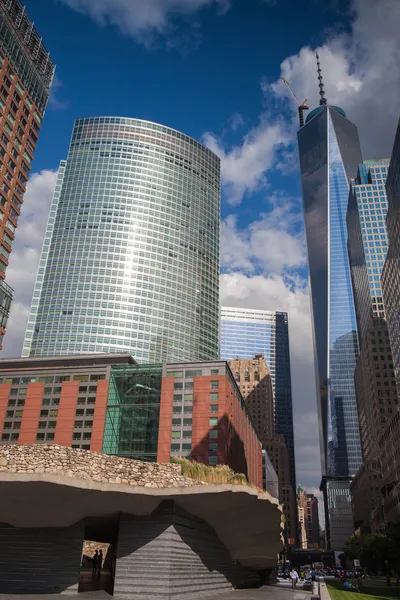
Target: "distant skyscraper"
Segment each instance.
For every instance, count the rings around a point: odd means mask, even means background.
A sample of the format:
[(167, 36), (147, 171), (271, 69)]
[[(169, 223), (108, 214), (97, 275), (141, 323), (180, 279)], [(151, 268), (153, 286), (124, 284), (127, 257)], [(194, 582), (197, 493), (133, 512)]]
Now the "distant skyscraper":
[(394, 143), (390, 165), (388, 172), (386, 187), (388, 203), (388, 209), (386, 223), (389, 243), (386, 261), (383, 272), (382, 281), (383, 295), (387, 321), (393, 357), (394, 368), (397, 385), (397, 391), (400, 398), (400, 120), (399, 122)]
[(257, 355), (249, 359), (233, 359), (229, 361), (229, 365), (239, 388), (243, 396), (252, 419), (256, 427), (259, 438), (265, 447), (267, 439), (273, 435), (275, 431), (274, 420), (274, 400), (272, 382), (270, 372), (265, 359), (262, 355)]
[(41, 38), (27, 16), (25, 8), (19, 0), (0, 0), (0, 106), (1, 110), (0, 123), (0, 239), (0, 350), (5, 332), (14, 291), (4, 281), (18, 222), (22, 207), (23, 199), (41, 124), (49, 97), (49, 89), (54, 75), (54, 65), (42, 42)]
[[(288, 493), (288, 484), (287, 480), (290, 476), (290, 462), (287, 448), (281, 450), (280, 446), (286, 446), (281, 436), (275, 436), (274, 410), (275, 406), (271, 374), (264, 356), (260, 354), (249, 359), (245, 358), (233, 359), (229, 361), (230, 368), (244, 399), (249, 412), (263, 446), (266, 450), (270, 461), (275, 461), (278, 478), (279, 499), (283, 506), (285, 518), (285, 540), (296, 538), (296, 520), (291, 517), (296, 512), (295, 501), (295, 494)], [(285, 463), (279, 463), (281, 459)]]
[(364, 461), (379, 461), (379, 449), (378, 440), (397, 403), (397, 396), (393, 368), (393, 362), (385, 317), (385, 309), (382, 296), (381, 277), (387, 251), (387, 234), (385, 220), (387, 209), (387, 200), (385, 186), (390, 159), (364, 161), (359, 167), (357, 177), (351, 181), (347, 219), (348, 233), (348, 246), (360, 345), (360, 354), (357, 364), (355, 379), (360, 431)]
[(76, 120), (67, 160), (61, 164), (32, 302), (22, 356), (46, 356), (91, 353), (130, 352), (138, 362), (187, 361), (216, 359), (218, 354), (220, 176), (220, 162), (217, 156), (195, 140), (175, 130), (149, 122), (130, 118), (107, 117)]
[(317, 381), (323, 484), (325, 495), (327, 526), (327, 537), (331, 547), (341, 549), (353, 530), (349, 491), (350, 479), (357, 471), (361, 464), (361, 453), (354, 382), (354, 373), (358, 351), (357, 329), (347, 247), (346, 215), (348, 203), (350, 179), (356, 176), (358, 164), (362, 163), (362, 155), (356, 126), (349, 121), (341, 108), (327, 105), (319, 68), (321, 101), (319, 107), (311, 111), (298, 135), (304, 213), (308, 254)]
[(299, 520), (299, 533), (300, 547), (304, 549), (313, 547), (320, 544), (319, 516), (318, 513), (318, 499), (312, 494), (307, 493), (301, 486), (298, 486), (297, 493), (297, 501)]
[(288, 313), (227, 307), (221, 307), (221, 359), (228, 360), (239, 358), (251, 358), (258, 354), (262, 354), (265, 358), (271, 374), (275, 403), (275, 433), (283, 434), (289, 452), (291, 480), (294, 494), (296, 489), (295, 474), (295, 465), (291, 378), (288, 323)]

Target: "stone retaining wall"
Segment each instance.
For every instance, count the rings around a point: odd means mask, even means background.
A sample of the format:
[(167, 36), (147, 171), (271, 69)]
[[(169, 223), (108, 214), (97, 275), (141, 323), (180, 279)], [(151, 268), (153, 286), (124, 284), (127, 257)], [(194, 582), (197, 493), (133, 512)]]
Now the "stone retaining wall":
[(182, 476), (181, 466), (176, 464), (164, 464), (145, 462), (137, 460), (106, 455), (98, 453), (56, 445), (0, 445), (0, 472), (15, 473), (46, 473), (104, 483), (112, 483), (155, 488), (188, 487), (193, 486), (206, 485), (208, 484)]

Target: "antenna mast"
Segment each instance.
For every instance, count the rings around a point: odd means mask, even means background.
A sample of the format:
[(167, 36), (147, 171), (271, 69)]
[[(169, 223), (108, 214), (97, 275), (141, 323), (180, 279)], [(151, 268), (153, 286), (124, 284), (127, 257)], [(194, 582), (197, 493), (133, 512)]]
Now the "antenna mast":
[(326, 100), (324, 87), (322, 74), (320, 64), (318, 52), (316, 52), (317, 65), (317, 69), (319, 82), (319, 86), (320, 92), (319, 90), (320, 99), (320, 103), (319, 101), (320, 106), (326, 106), (327, 104), (327, 100)]

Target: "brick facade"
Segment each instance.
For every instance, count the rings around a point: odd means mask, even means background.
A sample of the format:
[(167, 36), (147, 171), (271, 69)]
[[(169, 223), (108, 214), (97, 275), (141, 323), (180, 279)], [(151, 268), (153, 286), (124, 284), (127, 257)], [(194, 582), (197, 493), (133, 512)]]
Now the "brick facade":
[[(161, 387), (156, 400), (152, 399), (151, 410), (144, 399), (141, 404), (130, 394), (135, 384), (128, 378), (138, 369), (132, 357), (128, 355), (86, 355), (71, 357), (26, 358), (0, 361), (0, 444), (21, 444), (50, 443), (99, 452), (137, 458), (147, 440), (156, 438), (154, 455), (146, 459), (168, 462), (171, 457), (186, 457), (209, 465), (228, 464), (234, 471), (245, 474), (250, 483), (262, 489), (262, 448), (253, 422), (227, 363), (223, 361), (160, 366)], [(123, 367), (127, 379), (110, 379), (114, 367)], [(104, 446), (107, 423), (115, 438), (111, 446)], [(150, 389), (151, 386), (138, 383), (137, 390)], [(121, 386), (116, 397), (115, 386)], [(140, 370), (146, 370), (146, 365), (140, 365)]]

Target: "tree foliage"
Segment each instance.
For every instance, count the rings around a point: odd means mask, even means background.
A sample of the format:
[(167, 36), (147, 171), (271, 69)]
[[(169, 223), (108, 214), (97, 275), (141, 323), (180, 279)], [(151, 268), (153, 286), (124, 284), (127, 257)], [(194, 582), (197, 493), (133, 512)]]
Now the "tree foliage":
[(387, 536), (372, 534), (365, 534), (358, 536), (354, 536), (348, 540), (345, 546), (344, 551), (345, 556), (350, 560), (359, 559), (362, 565), (367, 567), (373, 571), (381, 571), (385, 572), (386, 567), (400, 571), (400, 526), (394, 526), (389, 528)]

